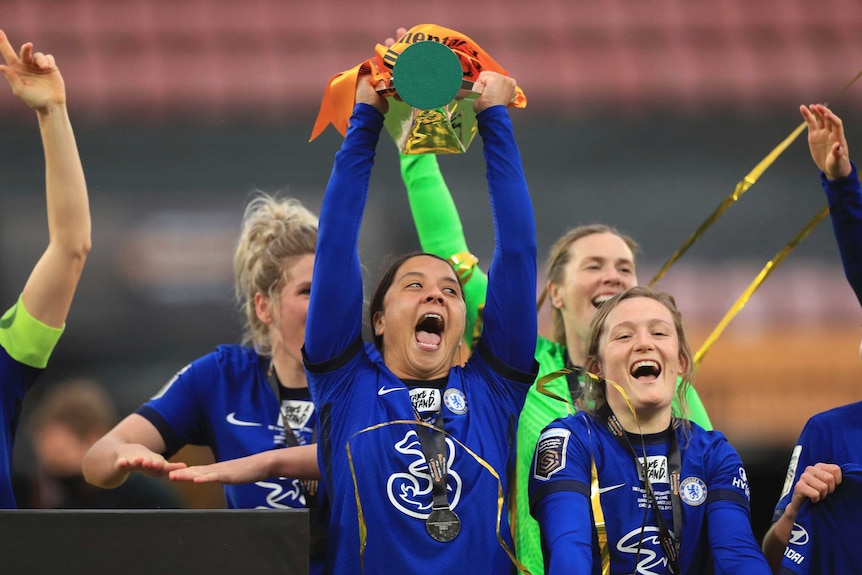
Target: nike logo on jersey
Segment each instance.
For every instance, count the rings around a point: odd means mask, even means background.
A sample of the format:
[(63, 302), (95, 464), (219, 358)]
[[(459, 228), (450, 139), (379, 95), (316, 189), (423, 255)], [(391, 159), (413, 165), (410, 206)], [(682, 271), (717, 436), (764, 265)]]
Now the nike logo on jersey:
[(598, 489), (598, 493), (601, 494), (611, 491), (612, 491), (621, 487), (625, 486), (625, 483), (621, 484), (606, 487)]
[(226, 416), (226, 421), (230, 424), (238, 426), (255, 427), (261, 426), (263, 424), (256, 422), (246, 421), (240, 420), (236, 418), (236, 412), (231, 412)]
[(378, 390), (378, 395), (381, 396), (388, 394), (392, 392), (406, 390), (406, 387), (401, 387), (389, 388), (383, 387)]

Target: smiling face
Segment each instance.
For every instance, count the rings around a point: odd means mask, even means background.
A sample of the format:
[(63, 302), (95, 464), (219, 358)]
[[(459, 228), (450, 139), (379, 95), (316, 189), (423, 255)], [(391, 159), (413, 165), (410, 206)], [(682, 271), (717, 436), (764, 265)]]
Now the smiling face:
[[(621, 300), (607, 315), (598, 341), (597, 374), (620, 385), (628, 395), (641, 420), (649, 421), (657, 419), (659, 432), (669, 424), (671, 415), (671, 403), (675, 392), (677, 377), (686, 372), (687, 361), (681, 350), (679, 336), (674, 317), (665, 304), (650, 297), (635, 297)], [(625, 420), (631, 417), (630, 410), (621, 394), (609, 383), (606, 389), (607, 402), (629, 431), (636, 431), (625, 425)]]
[(561, 282), (548, 281), (548, 291), (552, 305), (560, 311), (565, 326), (566, 342), (573, 352), (573, 359), (585, 349), (591, 322), (599, 305), (613, 296), (637, 284), (634, 256), (629, 246), (620, 236), (609, 232), (591, 234), (575, 240), (568, 248), (568, 259)]
[(397, 269), (383, 299), (382, 309), (376, 312), (372, 319), (375, 335), (381, 337), (384, 362), (398, 378), (426, 380), (439, 378), (447, 375), (463, 334), (466, 310), (460, 283), (451, 265), (445, 261), (429, 255), (418, 255), (405, 260)]

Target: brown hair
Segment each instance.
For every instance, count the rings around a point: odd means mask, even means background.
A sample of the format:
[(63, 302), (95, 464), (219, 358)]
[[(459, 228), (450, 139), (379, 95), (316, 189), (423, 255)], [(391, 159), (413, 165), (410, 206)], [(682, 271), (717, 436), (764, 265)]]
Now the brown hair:
[(52, 424), (60, 424), (67, 428), (79, 439), (88, 440), (94, 435), (104, 435), (115, 425), (118, 418), (116, 408), (104, 388), (96, 383), (86, 379), (75, 379), (51, 387), (36, 405), (30, 417), (28, 428), (33, 435), (37, 434)]
[[(676, 391), (681, 413), (684, 418), (687, 413), (687, 406), (685, 402), (685, 396), (693, 378), (694, 372), (694, 364), (692, 352), (685, 331), (682, 315), (676, 305), (674, 298), (666, 292), (645, 286), (635, 286), (613, 297), (601, 306), (592, 321), (585, 364), (585, 370), (594, 374), (599, 364), (600, 344), (608, 315), (619, 303), (625, 300), (641, 297), (653, 299), (661, 303), (670, 311), (678, 337), (680, 354), (686, 365), (684, 372), (680, 375), (681, 381)], [(587, 403), (597, 409), (601, 407), (607, 402), (606, 395), (606, 381), (601, 378), (597, 380), (587, 376), (586, 391), (585, 396)]]
[[(639, 245), (630, 237), (609, 226), (602, 224), (590, 224), (578, 226), (569, 230), (556, 241), (550, 249), (546, 269), (546, 281), (561, 284), (565, 278), (565, 269), (571, 258), (570, 248), (573, 243), (586, 236), (603, 233), (609, 233), (617, 236), (622, 239), (632, 252), (634, 258), (640, 251)], [(567, 345), (565, 326), (561, 311), (552, 305), (551, 307), (553, 339), (560, 344)]]

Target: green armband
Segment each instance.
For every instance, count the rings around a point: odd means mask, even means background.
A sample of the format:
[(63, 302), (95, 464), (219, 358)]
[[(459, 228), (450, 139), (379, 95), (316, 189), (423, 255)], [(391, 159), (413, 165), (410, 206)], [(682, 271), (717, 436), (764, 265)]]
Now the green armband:
[(52, 352), (64, 330), (65, 326), (61, 328), (53, 328), (39, 321), (27, 312), (20, 296), (17, 303), (0, 318), (0, 344), (13, 359), (26, 365), (37, 368), (45, 368)]

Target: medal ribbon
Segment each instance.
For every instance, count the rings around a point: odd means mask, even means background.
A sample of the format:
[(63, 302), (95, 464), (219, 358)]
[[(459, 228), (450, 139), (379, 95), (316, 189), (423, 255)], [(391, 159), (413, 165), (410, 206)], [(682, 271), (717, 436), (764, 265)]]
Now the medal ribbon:
[[(643, 459), (639, 458), (628, 436), (610, 407), (606, 404), (599, 413), (607, 428), (625, 450), (631, 454), (643, 476), (646, 493), (654, 512), (659, 529), (659, 540), (667, 558), (671, 572), (677, 575), (681, 574), (679, 566), (679, 556), (680, 538), (674, 535), (669, 529), (660, 510), (650, 481), (646, 462), (647, 456), (644, 448)], [(668, 457), (668, 464), (669, 480), (671, 488), (671, 501), (674, 526), (679, 534), (682, 530), (682, 504), (679, 492), (679, 488), (681, 468), (681, 457), (675, 430), (670, 429), (670, 443)]]
[[(359, 523), (360, 545), (360, 561), (363, 575), (364, 571), (364, 553), (367, 541), (367, 527), (362, 509), (357, 476), (350, 446), (350, 440), (362, 434), (392, 425), (400, 425), (423, 426), (435, 431), (435, 427), (422, 421), (410, 420), (392, 420), (367, 427), (358, 431), (352, 435), (345, 446), (352, 479), (354, 484)], [(501, 523), (504, 504), (504, 493), (501, 477), (494, 468), (480, 456), (448, 432), (440, 429), (439, 433), (448, 437), (459, 446), (479, 464), (488, 471), (497, 482), (496, 527), (496, 536), (499, 543), (519, 572), (524, 575), (532, 575), (518, 560), (514, 553), (506, 543), (501, 534)]]
[[(283, 405), (285, 398), (282, 390), (285, 389), (281, 384), (272, 362), (271, 361), (269, 367), (266, 372), (266, 379), (276, 396), (279, 406), (279, 411), (284, 422), (285, 440), (287, 447), (295, 447), (300, 445), (298, 440), (291, 427), (286, 413), (284, 412)], [(318, 490), (319, 482), (316, 480), (300, 480), (300, 487), (306, 500), (306, 506), (310, 508), (319, 507), (318, 498)], [(315, 426), (310, 444), (317, 444), (317, 426)]]
[[(637, 456), (625, 432), (607, 403), (599, 412), (611, 433), (633, 456), (643, 475), (648, 498), (652, 505), (659, 525), (661, 545), (667, 556), (673, 573), (679, 575), (678, 557), (679, 553), (679, 537), (674, 537), (667, 527), (661, 514), (651, 486), (645, 465)], [(609, 552), (604, 517), (601, 507), (598, 489), (598, 478), (594, 458), (591, 458), (591, 493), (590, 498), (602, 561), (602, 574), (606, 575), (609, 571)], [(671, 435), (668, 461), (671, 489), (671, 499), (675, 526), (678, 532), (682, 529), (681, 506), (679, 491), (681, 460), (676, 433), (671, 429)], [(578, 372), (574, 369), (564, 368), (545, 375), (536, 382), (537, 391), (551, 398), (577, 408), (578, 406), (546, 389), (547, 383), (562, 376)], [(607, 385), (611, 385), (621, 394), (639, 427), (637, 413), (628, 395), (621, 386), (611, 380), (604, 380)], [(585, 377), (599, 382), (602, 378), (584, 370), (579, 370)]]
[[(436, 423), (433, 427), (429, 427), (417, 425), (415, 430), (419, 439), (423, 454), (425, 458), (432, 481), (433, 509), (442, 509), (451, 510), (448, 500), (447, 490), (448, 470), (447, 451), (444, 434), (440, 432), (445, 431), (442, 414), (438, 411)], [(417, 412), (417, 419), (421, 421)]]

